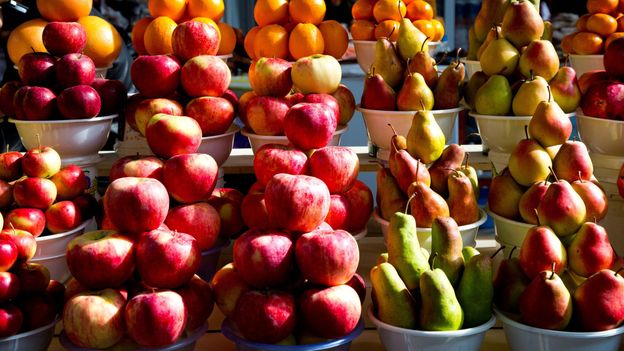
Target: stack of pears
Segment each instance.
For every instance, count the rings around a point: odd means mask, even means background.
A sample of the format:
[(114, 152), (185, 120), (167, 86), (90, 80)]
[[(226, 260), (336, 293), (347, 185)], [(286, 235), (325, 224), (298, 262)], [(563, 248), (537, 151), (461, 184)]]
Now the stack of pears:
[(396, 212), (391, 216), (387, 239), (388, 252), (380, 255), (376, 266), (371, 269), (370, 276), (373, 288), (372, 296), (374, 313), (382, 322), (402, 328), (432, 331), (449, 331), (473, 327), (486, 323), (491, 317), (494, 291), (492, 282), (493, 270), (491, 257), (480, 253), (472, 247), (464, 247), (457, 223), (451, 217), (438, 217), (433, 221), (431, 254), (420, 246), (417, 235), (417, 221), (412, 215)]
[(415, 111), (423, 108), (427, 110), (436, 110), (456, 108), (463, 97), (463, 86), (465, 75), (464, 65), (458, 59), (450, 64), (439, 77), (435, 60), (430, 56), (427, 44), (428, 38), (408, 19), (404, 18), (401, 22), (396, 45), (387, 38), (381, 38), (377, 40), (375, 48), (375, 59), (365, 79), (363, 93), (361, 99), (361, 106), (366, 109), (383, 110)]
[[(472, 45), (468, 57), (480, 60), (481, 70), (473, 74), (466, 86), (465, 95), (466, 102), (475, 113), (485, 115), (510, 116), (530, 116), (541, 101), (548, 95), (547, 87), (550, 83), (554, 99), (567, 114), (575, 111), (579, 104), (581, 96), (576, 76), (571, 67), (560, 67), (558, 55), (550, 40), (543, 37), (547, 30), (534, 3), (528, 0), (510, 1), (491, 0), (484, 1), (471, 32), (472, 43), (482, 41), (478, 50), (473, 50), (477, 45)], [(491, 21), (485, 22), (488, 17)]]

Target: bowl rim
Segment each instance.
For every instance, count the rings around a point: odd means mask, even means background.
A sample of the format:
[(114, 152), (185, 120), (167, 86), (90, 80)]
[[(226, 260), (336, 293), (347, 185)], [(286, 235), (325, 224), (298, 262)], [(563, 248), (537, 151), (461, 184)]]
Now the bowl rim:
[(80, 230), (84, 230), (89, 223), (93, 218), (89, 218), (81, 223), (80, 225), (73, 229), (68, 231), (44, 236), (38, 236), (36, 239), (38, 245), (39, 243), (40, 242), (44, 242), (62, 238), (75, 234)]
[(473, 64), (477, 62), (480, 64), (480, 60), (469, 60), (465, 57), (461, 57), (463, 58), (460, 58), (460, 62), (465, 63), (469, 62)]
[(16, 334), (6, 338), (0, 338), (0, 345), (1, 345), (5, 342), (12, 341), (23, 338), (32, 336), (33, 335), (38, 334), (44, 331), (54, 327), (61, 319), (61, 315), (59, 314), (58, 313), (54, 321), (48, 324), (33, 330), (27, 332), (21, 333)]
[(601, 58), (603, 58), (604, 54), (597, 54), (585, 55), (573, 54), (569, 54), (570, 58), (570, 59), (575, 58), (594, 58), (596, 59), (600, 57)]
[[(485, 223), (488, 217), (488, 213), (483, 208), (479, 208), (480, 216), (479, 220), (475, 222), (460, 226), (458, 226), (459, 232), (473, 229), (480, 226)], [(375, 208), (373, 212), (373, 218), (381, 225), (389, 226), (389, 222), (380, 216), (377, 212), (379, 208)], [(417, 231), (423, 233), (431, 231), (431, 228), (417, 227)]]
[(624, 124), (624, 121), (620, 120), (616, 120), (612, 119), (602, 118), (584, 115), (582, 111), (578, 111), (577, 113), (576, 111), (576, 117), (580, 119), (585, 119), (589, 121), (594, 121), (598, 123), (602, 123), (609, 124), (613, 123), (618, 124)]
[(248, 341), (238, 336), (234, 331), (233, 322), (228, 318), (224, 319), (221, 325), (221, 332), (226, 338), (234, 342), (254, 349), (272, 351), (295, 351), (299, 350), (312, 351), (323, 350), (343, 345), (351, 342), (364, 331), (364, 319), (362, 315), (357, 324), (353, 330), (345, 336), (326, 342), (308, 344), (294, 345), (280, 345), (260, 343)]
[(488, 214), (492, 217), (495, 222), (498, 221), (509, 224), (517, 225), (519, 226), (526, 227), (526, 229), (533, 228), (531, 227), (537, 226), (536, 225), (524, 222), (517, 221), (506, 218), (495, 213), (488, 208), (490, 207), (486, 207), (486, 210)]
[(230, 54), (218, 55), (214, 55), (217, 57), (221, 59), (228, 59), (234, 56), (233, 55), (231, 52)]
[(202, 257), (210, 255), (221, 251), (226, 248), (230, 245), (231, 241), (229, 238), (224, 238), (220, 236), (219, 236), (213, 247), (210, 248), (202, 251), (201, 254)]
[(241, 128), (233, 124), (232, 124), (225, 133), (203, 137), (202, 137), (201, 141), (206, 141), (221, 138), (232, 135), (241, 130)]
[[(409, 114), (412, 115), (419, 111), (415, 110), (404, 111), (388, 110), (377, 110), (364, 108), (359, 104), (356, 105), (356, 110), (365, 113), (382, 113), (388, 115), (405, 115)], [(466, 109), (466, 107), (461, 105), (457, 107), (449, 109), (431, 110), (426, 110), (435, 115), (439, 114), (456, 113), (460, 112)]]
[(66, 253), (64, 251), (64, 253), (52, 256), (48, 256), (34, 257), (29, 260), (29, 261), (36, 262), (46, 261), (55, 260), (66, 257)]
[(582, 332), (566, 331), (552, 330), (534, 327), (515, 321), (510, 318), (504, 313), (496, 308), (493, 308), (495, 316), (498, 317), (506, 328), (507, 326), (529, 332), (543, 334), (541, 335), (549, 336), (562, 337), (574, 339), (585, 339), (591, 337), (593, 338), (615, 336), (624, 333), (624, 324), (616, 328), (603, 331), (591, 332)]
[(475, 119), (494, 120), (511, 120), (515, 119), (520, 121), (528, 121), (533, 117), (531, 116), (526, 116), (504, 115), (486, 115), (475, 113), (477, 112), (470, 111), (469, 110), (468, 115), (475, 118)]
[(493, 313), (488, 321), (479, 326), (451, 331), (429, 331), (414, 329), (409, 329), (393, 326), (380, 320), (374, 315), (372, 305), (370, 305), (367, 310), (367, 314), (370, 319), (378, 329), (384, 329), (393, 332), (409, 336), (437, 337), (442, 338), (457, 337), (468, 336), (485, 332), (491, 328), (496, 322), (496, 315)]
[(120, 114), (113, 114), (111, 115), (94, 117), (90, 118), (80, 119), (73, 119), (51, 120), (34, 120), (36, 121), (28, 120), (21, 120), (10, 118), (7, 120), (11, 123), (18, 124), (33, 124), (37, 125), (42, 124), (82, 124), (96, 122), (106, 121), (111, 120), (118, 117)]
[[(376, 38), (375, 40), (350, 40), (355, 44), (365, 44), (363, 45), (375, 43), (377, 42)], [(433, 42), (427, 42), (428, 46), (437, 46), (441, 44), (441, 41), (437, 41)]]
[[(241, 129), (241, 134), (244, 136), (254, 138), (260, 140), (264, 140), (285, 141), (289, 141), (285, 135), (262, 135), (256, 134), (246, 127)], [(338, 125), (335, 132), (334, 132), (333, 136), (340, 135), (344, 133), (348, 130), (348, 125)]]

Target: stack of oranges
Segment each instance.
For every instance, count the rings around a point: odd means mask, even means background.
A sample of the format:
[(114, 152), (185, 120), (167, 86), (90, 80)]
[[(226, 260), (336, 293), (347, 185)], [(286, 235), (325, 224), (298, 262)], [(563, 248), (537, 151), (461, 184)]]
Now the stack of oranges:
[(440, 41), (444, 35), (444, 28), (442, 23), (438, 19), (434, 18), (435, 15), (433, 7), (425, 0), (357, 0), (352, 7), (352, 14), (354, 21), (351, 27), (352, 36), (354, 40), (374, 40), (385, 37), (389, 38), (392, 41), (397, 41), (400, 23), (403, 18), (407, 18), (412, 21), (416, 27), (434, 42)]
[(246, 51), (250, 58), (255, 59), (262, 57), (275, 57), (293, 61), (297, 59), (315, 54), (323, 54), (330, 55), (337, 59), (341, 58), (347, 50), (348, 42), (348, 32), (341, 24), (333, 20), (324, 21), (326, 9), (324, 0), (257, 0), (254, 9), (254, 16), (257, 26), (250, 29), (245, 38), (244, 45)]
[(606, 47), (616, 38), (624, 37), (624, 0), (587, 0), (587, 6), (588, 14), (585, 14), (580, 17), (576, 24), (577, 31), (564, 37), (561, 44), (562, 48), (565, 53), (582, 55), (603, 54)]
[(132, 32), (132, 42), (138, 54), (143, 55), (152, 55), (169, 54), (173, 52), (171, 36), (178, 23), (190, 20), (207, 23), (216, 29), (220, 39), (218, 55), (228, 55), (232, 53), (236, 44), (236, 34), (233, 28), (226, 23), (220, 21), (224, 14), (224, 0), (148, 0), (148, 7), (151, 16), (141, 19), (135, 23)]

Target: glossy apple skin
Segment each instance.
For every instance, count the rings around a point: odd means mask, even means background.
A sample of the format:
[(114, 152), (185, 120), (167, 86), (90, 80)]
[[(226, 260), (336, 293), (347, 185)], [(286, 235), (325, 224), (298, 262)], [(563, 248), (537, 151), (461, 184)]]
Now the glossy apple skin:
[(332, 95), (338, 102), (340, 112), (340, 116), (338, 122), (339, 125), (346, 125), (351, 120), (353, 116), (355, 111), (356, 103), (355, 98), (353, 94), (344, 84), (340, 84), (338, 88)]
[(76, 22), (71, 22), (51, 21), (43, 28), (42, 39), (43, 43), (47, 51), (51, 54), (57, 57), (72, 53), (79, 53), (83, 51), (87, 42), (87, 36), (85, 31), (81, 24)]
[(53, 148), (46, 146), (40, 146), (28, 150), (21, 159), (21, 166), (25, 175), (29, 177), (36, 177), (47, 178), (56, 174), (61, 168), (61, 156)]
[(18, 248), (14, 242), (8, 240), (0, 239), (0, 272), (5, 272), (9, 270), (14, 265), (17, 260), (19, 252), (18, 253)]
[(0, 240), (4, 240), (12, 242), (17, 247), (18, 251), (18, 262), (24, 262), (30, 260), (35, 254), (37, 246), (36, 241), (33, 235), (28, 232), (23, 230), (10, 228), (11, 229), (3, 229), (0, 233)]
[(260, 96), (285, 97), (292, 88), (292, 83), (291, 74), (292, 64), (286, 60), (279, 58), (270, 58), (262, 57), (257, 60), (254, 65), (254, 69), (253, 80), (249, 79), (255, 93)]
[(55, 82), (55, 67), (56, 59), (51, 55), (47, 53), (37, 52), (29, 53), (22, 56), (17, 64), (18, 75), (23, 84), (29, 86), (40, 86), (49, 87)]
[(16, 229), (21, 229), (27, 231), (35, 237), (37, 237), (41, 235), (45, 229), (46, 223), (45, 213), (39, 209), (31, 208), (15, 208), (8, 213), (5, 217), (5, 229), (10, 229), (11, 225)]
[(330, 210), (325, 220), (333, 229), (342, 229), (352, 233), (357, 233), (361, 231), (365, 228), (372, 213), (374, 205), (374, 200), (371, 190), (363, 182), (356, 180), (355, 185), (345, 193), (331, 195)]
[(202, 134), (200, 125), (193, 118), (185, 116), (173, 116), (160, 113), (153, 116), (148, 122), (145, 135), (149, 146), (153, 153), (158, 156), (164, 158), (170, 158), (177, 155), (196, 153), (201, 143)]
[(77, 85), (65, 89), (57, 96), (57, 107), (62, 117), (66, 119), (85, 119), (95, 117), (100, 113), (101, 105), (101, 100), (99, 95), (95, 89), (88, 85)]
[(111, 182), (119, 178), (126, 177), (136, 177), (153, 178), (162, 182), (162, 169), (165, 163), (160, 159), (153, 156), (125, 156), (115, 161), (111, 167), (109, 175), (109, 178)]
[(267, 229), (271, 227), (266, 206), (265, 195), (264, 193), (250, 193), (245, 196), (241, 204), (241, 214), (243, 221), (248, 228), (253, 229)]
[(193, 331), (205, 324), (208, 318), (211, 314), (214, 308), (214, 301), (212, 291), (210, 284), (199, 277), (196, 274), (187, 284), (176, 290), (176, 291), (183, 299), (188, 315), (186, 327), (187, 331)]
[(251, 290), (242, 294), (239, 298), (233, 316), (234, 321), (244, 338), (250, 341), (265, 343), (276, 343), (284, 339), (293, 332), (296, 324), (296, 304), (295, 299), (291, 293), (285, 291), (275, 290), (263, 291)]
[(337, 121), (341, 120), (340, 119), (340, 107), (337, 99), (333, 95), (329, 94), (308, 94), (303, 96), (302, 100), (299, 102), (316, 103), (321, 103), (327, 105), (332, 110)]
[(153, 116), (159, 113), (163, 113), (169, 115), (179, 116), (183, 115), (183, 106), (177, 101), (166, 98), (147, 98), (149, 99), (144, 99), (138, 103), (134, 112), (134, 123), (138, 131), (143, 135), (145, 135), (148, 122)]
[(178, 87), (180, 80), (180, 73), (181, 67), (179, 61), (172, 55), (140, 55), (133, 63), (131, 67), (131, 77), (134, 84), (141, 95), (150, 98), (166, 97), (174, 93)]
[(48, 208), (45, 213), (46, 219), (46, 227), (50, 232), (55, 234), (69, 231), (76, 228), (82, 223), (83, 219), (79, 209), (74, 202), (67, 200), (61, 201), (55, 203)]
[(217, 240), (220, 232), (221, 220), (219, 214), (214, 207), (207, 203), (201, 202), (196, 203), (180, 205), (170, 209), (168, 214), (165, 220), (165, 224), (172, 230), (188, 234), (194, 237), (197, 241), (200, 250), (203, 251), (212, 248)]
[(209, 154), (197, 154), (189, 153), (174, 156), (165, 162), (163, 170), (163, 183), (172, 197), (177, 201), (181, 203), (192, 203), (200, 201), (205, 201), (209, 199), (215, 187), (218, 175), (218, 166), (215, 160)]
[(331, 194), (343, 193), (352, 188), (356, 181), (359, 171), (359, 160), (357, 155), (351, 148), (336, 146), (328, 146), (314, 151), (310, 157), (310, 175), (321, 179), (327, 186)]
[(101, 101), (101, 106), (100, 115), (105, 116), (120, 113), (126, 103), (127, 97), (127, 90), (125, 86), (121, 81), (113, 79), (95, 78), (91, 86), (96, 90), (100, 97)]
[(93, 61), (89, 56), (78, 53), (70, 53), (61, 57), (56, 64), (56, 77), (57, 81), (62, 87), (66, 88), (79, 85), (91, 85), (95, 78), (95, 65)]
[(13, 196), (13, 186), (9, 183), (1, 179), (0, 180), (0, 211), (4, 211), (8, 210), (11, 205), (12, 205), (14, 201)]
[(3, 152), (5, 153), (0, 154), (0, 179), (4, 180), (8, 182), (18, 179), (22, 176), (22, 153), (15, 151)]
[(285, 173), (294, 175), (303, 174), (307, 174), (309, 166), (308, 157), (304, 152), (291, 146), (276, 144), (266, 144), (257, 150), (254, 156), (254, 172), (259, 182), (266, 186), (274, 175), (280, 173)]
[(38, 120), (48, 120), (55, 119), (56, 109), (57, 111), (56, 95), (53, 91), (45, 87), (38, 87), (34, 86), (27, 90), (23, 97), (22, 104), (23, 104), (22, 108), (24, 113), (24, 119), (33, 121)]
[(284, 131), (284, 118), (289, 110), (289, 106), (284, 98), (265, 96), (253, 96), (245, 103), (244, 112), (246, 123), (255, 134), (264, 135), (283, 135)]
[(88, 182), (87, 177), (82, 169), (78, 166), (72, 164), (63, 168), (50, 178), (57, 188), (57, 200), (70, 200), (85, 192), (88, 186)]
[(318, 103), (300, 103), (290, 108), (284, 119), (284, 131), (290, 142), (296, 147), (303, 150), (307, 150), (321, 148), (327, 146), (336, 130), (338, 121), (334, 110), (326, 104)]
[(57, 193), (56, 187), (52, 181), (46, 178), (24, 178), (24, 179), (17, 181), (14, 186), (13, 196), (19, 207), (30, 207), (45, 210), (54, 203)]
[(6, 116), (15, 116), (14, 97), (16, 92), (22, 86), (21, 82), (15, 81), (7, 81), (0, 89), (0, 111)]
[(216, 55), (219, 48), (219, 36), (216, 29), (210, 25), (202, 22), (190, 20), (182, 23), (177, 26), (173, 32), (171, 40), (172, 42), (173, 52), (180, 60), (184, 62), (196, 56), (205, 55)]
[(314, 288), (304, 291), (298, 300), (298, 307), (305, 325), (317, 335), (321, 337), (330, 339), (342, 337), (351, 332), (356, 326), (361, 317), (361, 304), (357, 293), (354, 289), (347, 285), (339, 285), (320, 289)]
[(208, 96), (220, 97), (229, 87), (231, 80), (231, 73), (226, 63), (216, 56), (202, 55), (189, 59), (184, 65), (181, 70), (180, 79), (182, 86), (188, 95), (193, 97)]
[(232, 124), (235, 117), (235, 110), (233, 105), (226, 99), (222, 97), (217, 97), (206, 96), (193, 99), (186, 105), (185, 114), (197, 120), (202, 130), (202, 136), (211, 136), (225, 133)]
[(17, 275), (10, 272), (4, 271), (0, 273), (0, 303), (4, 303), (12, 299), (15, 299), (19, 295), (20, 289), (20, 284), (19, 279)]
[(297, 60), (293, 65), (291, 75), (295, 89), (304, 94), (319, 93), (333, 94), (338, 89), (342, 76), (342, 71), (339, 62), (331, 56), (327, 55), (313, 55)]
[(208, 203), (216, 210), (220, 218), (220, 224), (219, 235), (226, 238), (235, 238), (243, 229), (245, 225), (242, 216), (242, 202), (243, 196), (241, 195), (240, 199), (233, 199), (228, 197), (215, 195), (216, 188), (212, 196), (208, 199)]
[(238, 299), (243, 293), (252, 289), (250, 285), (246, 283), (238, 271), (235, 267), (233, 262), (230, 262), (218, 270), (212, 278), (211, 285), (214, 300), (217, 306), (224, 315), (228, 316), (232, 314), (236, 306)]
[(5, 338), (17, 334), (21, 330), (23, 322), (23, 315), (21, 311), (14, 305), (11, 304), (0, 307), (0, 338)]
[(23, 294), (39, 294), (44, 293), (48, 286), (50, 281), (50, 271), (43, 265), (32, 262), (25, 262), (20, 264), (15, 268), (13, 270), (19, 279), (20, 285), (20, 292)]

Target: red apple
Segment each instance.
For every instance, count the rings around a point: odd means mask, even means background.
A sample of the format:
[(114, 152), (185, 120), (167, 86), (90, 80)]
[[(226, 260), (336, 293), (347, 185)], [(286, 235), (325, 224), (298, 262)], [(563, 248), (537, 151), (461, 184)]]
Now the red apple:
[(266, 144), (256, 151), (254, 158), (254, 172), (259, 182), (265, 185), (269, 182), (274, 175), (280, 173), (285, 173), (294, 175), (305, 174), (308, 172), (308, 156), (302, 151), (289, 146), (277, 144)]
[(265, 195), (266, 206), (270, 221), (274, 225), (278, 228), (283, 228), (287, 230), (296, 231), (307, 232), (315, 228), (323, 222), (329, 210), (330, 200), (330, 195), (326, 185), (320, 179), (304, 175), (276, 174), (267, 185)]
[(20, 79), (24, 85), (33, 86), (51, 86), (55, 80), (55, 66), (56, 60), (51, 54), (40, 52), (31, 52), (33, 53), (28, 53), (22, 56), (17, 64), (17, 68)]
[(15, 151), (3, 152), (5, 153), (0, 154), (0, 179), (4, 180), (8, 182), (18, 179), (22, 176), (22, 159), (23, 155), (19, 152)]
[(216, 198), (224, 198), (236, 203), (241, 203), (245, 195), (238, 190), (233, 188), (215, 188), (212, 193), (211, 195), (211, 199)]
[(132, 63), (131, 70), (131, 79), (137, 89), (143, 96), (151, 98), (164, 97), (168, 96), (174, 93), (178, 87), (180, 80), (180, 63), (173, 55), (141, 55)]
[(213, 158), (207, 154), (196, 154), (188, 153), (175, 156), (166, 161), (163, 168), (163, 183), (171, 196), (177, 201), (183, 203), (192, 203), (200, 201), (205, 201), (209, 199), (216, 184), (218, 173), (218, 166)]
[(63, 88), (67, 88), (79, 85), (91, 85), (95, 78), (95, 65), (92, 59), (88, 56), (81, 53), (69, 53), (60, 58), (56, 63), (56, 80)]
[(599, 81), (589, 87), (585, 94), (583, 94), (580, 105), (584, 115), (598, 118), (615, 119), (620, 119), (624, 118), (624, 83), (616, 81)]
[(134, 115), (134, 122), (139, 132), (143, 135), (145, 135), (146, 127), (150, 119), (155, 115), (159, 113), (163, 113), (168, 115), (181, 116), (183, 115), (183, 106), (177, 101), (165, 98), (153, 98), (151, 99), (143, 99), (137, 106)]
[(363, 278), (359, 274), (355, 273), (351, 279), (346, 283), (345, 284), (351, 287), (355, 290), (359, 297), (362, 304), (364, 303), (366, 295), (366, 284)]
[(231, 74), (226, 62), (215, 56), (205, 55), (201, 55), (192, 58), (187, 61), (182, 68), (180, 78), (182, 86), (188, 95), (193, 97), (206, 96), (213, 96), (217, 97), (222, 96), (229, 86), (231, 81)]
[(284, 339), (294, 331), (296, 324), (296, 304), (293, 295), (288, 292), (276, 290), (262, 291), (251, 290), (244, 293), (239, 297), (233, 316), (233, 320), (244, 338), (250, 341), (264, 343), (276, 343)]
[(266, 185), (263, 184), (258, 181), (257, 181), (251, 185), (248, 191), (248, 194), (262, 194), (264, 193), (266, 189)]
[(186, 61), (196, 56), (203, 55), (216, 55), (219, 48), (219, 35), (217, 31), (213, 26), (206, 23), (191, 20), (179, 24), (175, 29), (171, 37), (173, 52), (181, 61)]
[(311, 103), (321, 103), (325, 104), (331, 108), (337, 121), (340, 120), (340, 108), (339, 104), (337, 100), (333, 95), (327, 94), (308, 94), (303, 96), (302, 102)]
[(197, 241), (190, 235), (165, 229), (156, 229), (141, 235), (137, 243), (137, 249), (136, 258), (138, 271), (143, 280), (147, 285), (159, 288), (176, 288), (188, 282), (198, 269), (201, 257), (201, 253)]
[(343, 337), (355, 329), (361, 317), (361, 304), (357, 293), (354, 289), (347, 285), (339, 285), (321, 289), (315, 288), (306, 290), (298, 300), (298, 306), (301, 313), (301, 319), (304, 323), (314, 334), (324, 338), (331, 339)]
[(235, 116), (234, 106), (226, 99), (221, 97), (204, 96), (192, 100), (186, 105), (185, 111), (188, 116), (197, 120), (202, 130), (202, 136), (208, 136), (217, 135), (225, 133), (231, 125)]
[(51, 180), (44, 178), (24, 178), (24, 179), (17, 181), (14, 185), (13, 195), (16, 203), (21, 207), (30, 207), (45, 210), (53, 204), (57, 194), (56, 188)]
[(621, 66), (622, 57), (624, 57), (624, 41), (619, 38), (614, 40), (605, 48), (605, 52), (603, 58), (603, 62), (605, 69), (610, 75), (615, 77), (620, 78), (624, 77), (624, 71)]
[(62, 117), (66, 119), (83, 119), (95, 117), (99, 114), (101, 107), (101, 100), (96, 90), (88, 85), (77, 85), (65, 89), (57, 96), (57, 107)]
[(24, 174), (29, 177), (36, 177), (47, 178), (52, 176), (58, 172), (61, 168), (61, 160), (60, 156), (53, 148), (46, 146), (38, 146), (27, 151), (21, 159), (21, 164)]
[(254, 96), (245, 104), (245, 114), (247, 123), (254, 133), (261, 135), (283, 135), (284, 131), (284, 119), (289, 109), (289, 107), (284, 98), (280, 98), (267, 96)]
[(176, 291), (182, 298), (188, 314), (186, 329), (189, 331), (193, 331), (204, 325), (214, 309), (214, 303), (212, 291), (209, 283), (200, 278), (200, 277), (195, 274), (187, 284), (176, 290)]
[(0, 306), (0, 338), (4, 338), (9, 337), (16, 334), (21, 330), (23, 322), (23, 315), (21, 311), (15, 305), (7, 305)]
[(13, 186), (9, 183), (1, 179), (0, 180), (0, 210), (5, 210), (9, 208), (13, 203), (14, 202), (13, 195)]
[(64, 304), (65, 286), (57, 280), (51, 279), (45, 292), (45, 296), (49, 296), (52, 300), (55, 306), (58, 313), (62, 313), (63, 306)]
[(238, 114), (241, 120), (245, 126), (249, 127), (249, 126), (246, 113), (246, 107), (248, 103), (252, 98), (258, 96), (252, 91), (248, 91), (244, 93), (240, 97), (239, 101), (238, 110)]
[(181, 296), (173, 291), (163, 290), (158, 291), (148, 292), (134, 296), (128, 303), (125, 309), (125, 318), (129, 336), (133, 340), (142, 347), (153, 348), (166, 346), (174, 343), (183, 333), (188, 314)]
[(46, 228), (52, 233), (60, 233), (69, 231), (77, 227), (81, 224), (83, 219), (79, 209), (72, 201), (66, 200), (64, 201), (60, 201), (55, 203), (48, 208), (45, 213), (46, 221)]
[(372, 213), (374, 204), (372, 193), (368, 187), (360, 181), (356, 181), (355, 185), (346, 193), (331, 195), (331, 200), (329, 213), (325, 219), (330, 226), (335, 229), (342, 229), (353, 233), (357, 233), (365, 228)]
[(240, 296), (247, 291), (251, 290), (251, 286), (246, 283), (235, 267), (233, 262), (230, 262), (218, 270), (212, 278), (211, 285), (214, 300), (217, 306), (225, 316), (230, 316), (233, 312)]
[(13, 102), (14, 113), (15, 115), (15, 119), (22, 120), (26, 119), (25, 118), (24, 105), (24, 98), (27, 92), (31, 87), (32, 86), (23, 86), (17, 90), (14, 95)]
[[(18, 296), (20, 289), (20, 284), (18, 276), (13, 273), (4, 271), (0, 273), (0, 305), (12, 299), (14, 299)], [(0, 249), (2, 249), (1, 245)]]
[(75, 278), (74, 277), (70, 277), (68, 281), (66, 282), (66, 286), (64, 294), (64, 300), (62, 301), (66, 302), (73, 297), (81, 293), (88, 291), (89, 289), (81, 283)]
[(245, 196), (241, 204), (241, 214), (244, 224), (251, 229), (266, 229), (271, 227), (265, 201), (265, 193), (250, 193)]
[(99, 290), (99, 291), (79, 293), (66, 302), (63, 312), (63, 321), (64, 333), (71, 342), (78, 347), (104, 349), (112, 346), (118, 342), (124, 336), (126, 329), (124, 321), (124, 307), (127, 301), (119, 291), (112, 289)]
[(89, 219), (96, 215), (99, 210), (99, 205), (97, 201), (94, 196), (88, 193), (85, 193), (78, 196), (72, 200), (79, 210), (82, 216), (83, 220)]
[(356, 105), (355, 99), (353, 94), (344, 84), (340, 84), (338, 89), (331, 95), (337, 100), (340, 112), (340, 116), (338, 122), (339, 125), (346, 125), (352, 118), (354, 114)]
[(223, 237), (227, 237), (231, 238), (239, 234), (244, 227), (244, 223), (241, 211), (243, 196), (238, 190), (229, 188), (220, 188), (214, 190), (207, 202), (218, 212), (220, 219), (220, 226), (219, 235)]
[[(157, 180), (150, 178), (125, 177), (116, 180), (111, 183), (105, 192), (103, 200), (105, 212), (114, 226), (123, 232), (128, 233), (139, 233), (152, 230), (157, 228), (164, 223), (169, 206), (169, 196), (165, 187)], [(132, 213), (132, 217), (127, 215)]]
[(5, 272), (9, 270), (14, 265), (18, 258), (19, 253), (18, 248), (14, 242), (4, 239), (0, 239), (0, 272)]
[(45, 266), (37, 263), (29, 262), (20, 263), (16, 268), (12, 269), (19, 279), (20, 287), (20, 293), (25, 294), (39, 294), (44, 293), (50, 281), (50, 272)]
[(255, 93), (260, 96), (268, 96), (285, 97), (292, 88), (291, 70), (292, 64), (286, 60), (279, 58), (271, 58), (263, 57), (258, 59), (254, 66), (253, 78), (250, 82)]
[(22, 262), (30, 260), (35, 254), (37, 246), (35, 238), (28, 232), (23, 230), (10, 228), (12, 229), (3, 229), (0, 233), (0, 240), (4, 240), (12, 242), (17, 247), (18, 251), (18, 261), (22, 261)]
[(26, 330), (33, 330), (50, 324), (55, 321), (58, 311), (55, 302), (51, 296), (43, 295), (28, 295), (20, 300), (18, 304), (24, 316), (23, 328)]
[(276, 230), (269, 229), (265, 230), (250, 230), (241, 235), (234, 243), (233, 252), (233, 261), (241, 277), (250, 285), (256, 288), (271, 288), (283, 286), (287, 283), (293, 273), (294, 253), (294, 245), (292, 239), (287, 233)]
[(63, 168), (50, 178), (57, 188), (57, 200), (69, 200), (74, 198), (85, 192), (88, 187), (88, 179), (83, 170), (78, 166), (72, 164)]
[[(230, 89), (227, 89), (221, 97), (229, 101), (232, 106), (233, 106), (235, 114), (237, 114), (239, 105), (239, 101), (238, 97), (234, 91)], [(1, 96), (1, 91), (0, 94)]]
[(139, 132), (138, 126), (136, 124), (136, 111), (138, 106), (142, 101), (146, 99), (145, 97), (140, 94), (132, 94), (128, 99), (125, 107), (123, 111), (123, 115), (128, 125), (135, 131)]
[(25, 120), (48, 120), (55, 119), (56, 107), (56, 96), (53, 91), (45, 87), (32, 86), (25, 93), (22, 100), (24, 117)]
[(170, 209), (168, 214), (165, 220), (165, 224), (172, 230), (188, 234), (194, 237), (197, 241), (199, 249), (202, 251), (212, 248), (218, 238), (220, 227), (220, 218), (219, 214), (210, 204), (202, 202), (180, 205)]
[(325, 183), (332, 194), (343, 193), (349, 190), (354, 185), (358, 175), (359, 169), (359, 160), (357, 155), (351, 148), (336, 146), (328, 146), (314, 151), (310, 157), (310, 175), (319, 178)]
[(77, 22), (69, 22), (53, 21), (48, 23), (47, 23), (43, 30), (42, 37), (43, 44), (48, 52), (54, 56), (59, 57), (71, 53), (81, 53), (85, 48), (87, 41), (87, 36), (85, 31), (81, 24)]
[(42, 234), (46, 226), (46, 218), (44, 212), (39, 209), (31, 208), (15, 208), (5, 215), (5, 229), (9, 229), (12, 228), (24, 230), (30, 233), (36, 238)]
[(152, 156), (126, 156), (116, 160), (111, 166), (109, 177), (111, 182), (119, 178), (126, 177), (140, 177), (151, 178), (162, 181), (162, 177), (163, 161), (156, 157)]
[(599, 81), (603, 81), (610, 80), (611, 76), (604, 70), (591, 70), (584, 73), (579, 77), (578, 81), (579, 89), (583, 95), (588, 90), (590, 86)]
[(146, 127), (146, 135), (147, 142), (152, 152), (158, 156), (165, 158), (169, 158), (176, 155), (195, 153), (201, 144), (202, 133), (201, 128), (197, 121), (190, 117), (182, 116), (174, 116), (160, 113), (153, 116), (149, 121)]
[(289, 140), (294, 146), (303, 150), (307, 150), (324, 147), (330, 142), (337, 127), (337, 120), (333, 110), (328, 105), (319, 103), (300, 103), (290, 108), (284, 119), (284, 131)]
[(110, 79), (96, 78), (91, 85), (96, 90), (100, 97), (101, 101), (101, 106), (100, 115), (105, 116), (119, 113), (125, 104), (127, 99), (127, 90), (124, 84), (120, 80)]
[(20, 81), (7, 81), (0, 89), (0, 112), (7, 116), (15, 116), (15, 108), (13, 103), (15, 94), (22, 85)]
[(289, 107), (291, 107), (299, 103), (304, 102), (305, 95), (299, 92), (292, 92), (284, 97), (285, 100)]

